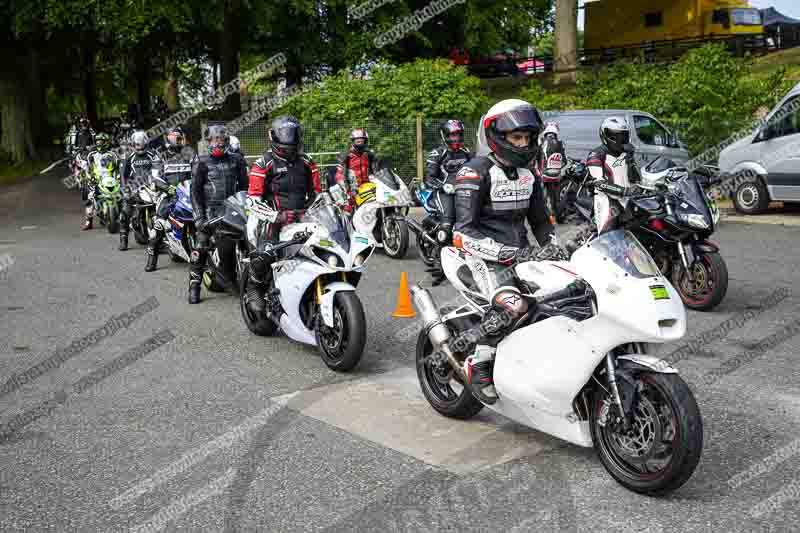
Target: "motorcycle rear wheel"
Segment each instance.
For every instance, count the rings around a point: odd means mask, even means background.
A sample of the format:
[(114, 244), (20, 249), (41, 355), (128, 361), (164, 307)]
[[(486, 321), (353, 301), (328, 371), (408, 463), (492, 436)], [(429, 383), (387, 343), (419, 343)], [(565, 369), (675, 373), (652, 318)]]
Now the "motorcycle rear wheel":
[(697, 468), (703, 447), (703, 428), (702, 419), (694, 396), (688, 386), (679, 375), (643, 371), (636, 375), (636, 384), (643, 387), (632, 409), (634, 414), (631, 430), (627, 433), (612, 427), (610, 415), (605, 428), (599, 425), (600, 410), (608, 393), (603, 387), (597, 386), (593, 395), (590, 419), (590, 428), (595, 448), (604, 467), (614, 479), (628, 490), (650, 496), (663, 496), (677, 489), (687, 482)]

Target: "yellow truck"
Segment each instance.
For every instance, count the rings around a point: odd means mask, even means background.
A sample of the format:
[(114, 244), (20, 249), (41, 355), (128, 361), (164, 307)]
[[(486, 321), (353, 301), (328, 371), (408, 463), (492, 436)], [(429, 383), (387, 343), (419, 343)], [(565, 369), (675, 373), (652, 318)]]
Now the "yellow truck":
[(734, 37), (764, 33), (760, 11), (743, 0), (587, 0), (585, 4), (585, 36), (584, 48), (588, 50), (606, 49), (636, 45), (649, 42), (685, 39), (700, 39), (712, 37)]

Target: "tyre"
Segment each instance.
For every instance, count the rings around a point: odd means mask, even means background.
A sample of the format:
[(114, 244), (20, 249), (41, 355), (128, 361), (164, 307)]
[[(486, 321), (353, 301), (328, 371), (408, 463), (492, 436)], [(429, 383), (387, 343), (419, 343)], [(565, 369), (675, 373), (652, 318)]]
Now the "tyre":
[(550, 213), (553, 217), (554, 220), (558, 221), (559, 215), (559, 190), (560, 188), (559, 183), (549, 183), (546, 187), (547, 200), (549, 204), (550, 209)]
[(119, 230), (119, 211), (116, 205), (112, 205), (108, 207), (108, 220), (107, 227), (108, 233), (112, 234), (116, 234)]
[(244, 321), (249, 330), (253, 333), (260, 336), (272, 336), (277, 333), (278, 327), (271, 319), (266, 316), (259, 316), (249, 310), (247, 303), (247, 282), (249, 279), (249, 265), (244, 265), (240, 282), (239, 296), (240, 304), (240, 310)]
[(315, 328), (316, 339), (323, 361), (331, 370), (343, 372), (353, 369), (361, 359), (366, 341), (366, 319), (363, 307), (357, 294), (353, 291), (344, 291), (335, 293), (333, 303), (333, 318), (334, 324), (332, 328), (327, 327), (320, 313), (317, 317)]
[(418, 251), (421, 259), (426, 266), (431, 267), (435, 265), (440, 248), (439, 246), (430, 242), (421, 234), (417, 234), (416, 238)]
[(408, 225), (402, 218), (392, 217), (388, 217), (383, 220), (382, 237), (384, 250), (388, 256), (394, 259), (401, 259), (405, 257), (410, 241)]
[(690, 389), (679, 375), (645, 372), (635, 375), (637, 388), (642, 387), (633, 405), (632, 429), (627, 433), (620, 427), (615, 427), (610, 415), (605, 428), (599, 425), (599, 417), (607, 394), (604, 388), (597, 386), (593, 397), (590, 418), (590, 428), (595, 448), (604, 467), (617, 482), (631, 491), (650, 496), (662, 496), (679, 488), (691, 477), (698, 464), (703, 449), (703, 425), (698, 406)]
[(720, 254), (716, 252), (698, 254), (689, 274), (687, 274), (680, 263), (676, 264), (677, 274), (673, 276), (673, 282), (685, 306), (691, 309), (699, 311), (709, 311), (721, 303), (727, 291), (728, 285), (728, 273), (726, 264)]
[(756, 178), (752, 181), (748, 181), (741, 184), (737, 189), (733, 199), (734, 206), (737, 211), (744, 214), (759, 214), (767, 211), (769, 204), (769, 196), (766, 187), (760, 178)]
[(137, 213), (135, 218), (136, 220), (134, 224), (132, 224), (134, 237), (136, 242), (141, 245), (147, 245), (149, 240), (149, 234), (145, 216), (145, 211), (142, 210)]
[(556, 212), (557, 210), (556, 220), (559, 224), (563, 224), (565, 222), (570, 211), (569, 203), (570, 199), (570, 194), (577, 188), (572, 181), (562, 182), (559, 183), (557, 194), (557, 203)]
[[(484, 405), (466, 388), (455, 374), (445, 359), (437, 362), (428, 357), (434, 349), (427, 334), (422, 330), (418, 337), (416, 349), (416, 367), (419, 381), (422, 392), (429, 404), (438, 412), (447, 417), (465, 420), (471, 418), (483, 409)], [(450, 307), (443, 307), (440, 312), (444, 314), (454, 309)], [(452, 335), (458, 332), (452, 328), (452, 324), (448, 324), (451, 328)]]

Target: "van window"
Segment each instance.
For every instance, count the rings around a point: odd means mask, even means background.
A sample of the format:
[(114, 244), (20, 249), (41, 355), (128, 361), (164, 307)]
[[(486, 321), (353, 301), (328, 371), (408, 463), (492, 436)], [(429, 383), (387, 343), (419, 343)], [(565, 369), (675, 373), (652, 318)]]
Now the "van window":
[(663, 146), (667, 146), (667, 133), (666, 129), (653, 119), (649, 117), (641, 115), (634, 115), (634, 126), (638, 137), (642, 143), (650, 145)]
[(791, 109), (789, 113), (776, 123), (773, 129), (775, 137), (779, 137), (796, 134), (800, 133), (800, 95), (787, 101), (775, 115), (782, 115)]

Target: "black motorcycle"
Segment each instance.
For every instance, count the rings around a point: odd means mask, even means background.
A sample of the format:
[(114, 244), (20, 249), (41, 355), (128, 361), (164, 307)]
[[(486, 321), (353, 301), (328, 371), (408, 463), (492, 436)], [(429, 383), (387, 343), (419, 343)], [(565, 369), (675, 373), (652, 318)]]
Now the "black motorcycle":
[(209, 245), (210, 249), (206, 271), (203, 277), (203, 283), (207, 290), (214, 292), (223, 292), (231, 289), (238, 293), (243, 261), (241, 260), (249, 255), (246, 238), (246, 224), (247, 220), (246, 207), (247, 191), (240, 191), (224, 200), (224, 212), (219, 216), (209, 220), (207, 226), (210, 230), (211, 236)]
[[(414, 190), (416, 201), (425, 209), (427, 216), (419, 223), (408, 216), (407, 221), (408, 226), (416, 235), (419, 254), (426, 266), (432, 267), (438, 263), (441, 248), (450, 244), (452, 237), (452, 228), (443, 224), (442, 217), (443, 209), (437, 200), (436, 189), (429, 188), (422, 184)], [(446, 194), (454, 194), (454, 189), (452, 184), (438, 184)]]
[[(688, 308), (700, 311), (712, 310), (723, 300), (728, 288), (728, 271), (717, 244), (708, 240), (715, 230), (715, 220), (711, 210), (709, 198), (701, 183), (709, 184), (715, 181), (702, 173), (690, 172), (671, 161), (659, 158), (643, 169), (642, 194), (628, 197), (623, 211), (618, 214), (615, 226), (629, 230), (649, 251), (663, 275), (669, 277)], [(580, 196), (574, 205), (583, 217), (592, 221), (592, 206)]]
[(569, 159), (567, 168), (565, 169), (558, 186), (557, 199), (555, 203), (555, 213), (556, 221), (560, 224), (565, 223), (568, 219), (579, 215), (575, 207), (576, 202), (580, 199), (585, 204), (593, 201), (590, 190), (585, 186), (589, 173), (585, 163), (579, 160)]

